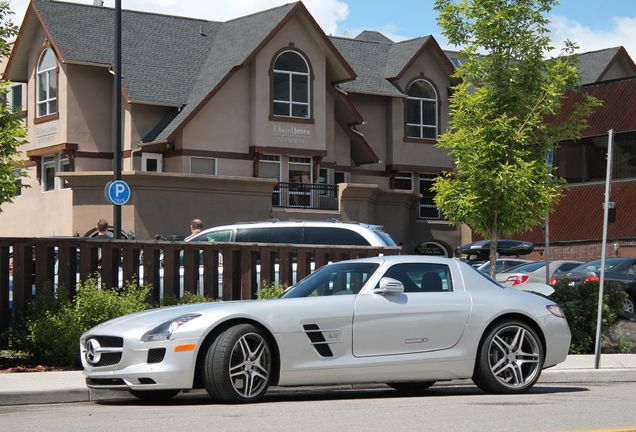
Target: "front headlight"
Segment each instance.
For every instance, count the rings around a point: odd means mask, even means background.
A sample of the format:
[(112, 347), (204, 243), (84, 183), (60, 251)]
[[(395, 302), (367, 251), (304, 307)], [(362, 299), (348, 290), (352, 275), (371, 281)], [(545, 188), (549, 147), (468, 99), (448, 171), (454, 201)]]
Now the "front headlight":
[(148, 342), (169, 340), (173, 332), (179, 328), (182, 325), (192, 320), (201, 316), (201, 314), (186, 314), (160, 324), (147, 332), (141, 337), (141, 342)]

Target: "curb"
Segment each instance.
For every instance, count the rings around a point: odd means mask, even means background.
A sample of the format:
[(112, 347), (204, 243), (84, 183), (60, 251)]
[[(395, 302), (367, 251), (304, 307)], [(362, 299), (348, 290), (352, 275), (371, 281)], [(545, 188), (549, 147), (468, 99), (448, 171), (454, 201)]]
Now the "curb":
[[(17, 377), (21, 384), (31, 384), (31, 389), (26, 390), (16, 389), (14, 384), (13, 390), (0, 390), (0, 406), (36, 404), (71, 403), (116, 400), (138, 400), (126, 391), (100, 390), (90, 390), (84, 386), (83, 376), (80, 372), (66, 377), (72, 378), (62, 384), (60, 380), (56, 380), (57, 385), (48, 385), (37, 378), (43, 373), (36, 373), (28, 379)], [(543, 370), (538, 383), (568, 383), (623, 382), (636, 382), (636, 368), (616, 368), (612, 369), (589, 369)], [(284, 387), (272, 387), (268, 390), (269, 394), (308, 392), (317, 392), (359, 390), (388, 389), (385, 384), (366, 384), (318, 386)], [(472, 381), (468, 379), (445, 381), (438, 382), (437, 386), (451, 386), (474, 385)], [(206, 390), (198, 389), (182, 394), (192, 396), (207, 396)], [(57, 372), (47, 372), (46, 375), (54, 374)], [(39, 390), (32, 389), (41, 386)]]

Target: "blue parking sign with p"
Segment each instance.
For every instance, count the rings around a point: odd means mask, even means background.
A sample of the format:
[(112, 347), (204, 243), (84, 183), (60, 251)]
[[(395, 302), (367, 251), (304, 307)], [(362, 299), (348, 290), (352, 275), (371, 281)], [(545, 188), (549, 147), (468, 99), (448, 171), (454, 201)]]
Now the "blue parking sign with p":
[(131, 194), (130, 188), (125, 182), (120, 180), (108, 182), (105, 188), (105, 195), (107, 200), (113, 204), (118, 205), (122, 205), (126, 203), (129, 199)]

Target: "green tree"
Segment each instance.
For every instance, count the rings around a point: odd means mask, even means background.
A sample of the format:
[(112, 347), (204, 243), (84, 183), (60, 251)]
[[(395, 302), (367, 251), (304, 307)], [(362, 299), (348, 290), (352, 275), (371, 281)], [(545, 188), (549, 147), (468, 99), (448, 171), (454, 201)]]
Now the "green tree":
[[(11, 104), (3, 103), (0, 107), (0, 212), (3, 203), (12, 201), (21, 186), (18, 181), (21, 177), (26, 175), (25, 170), (17, 169), (21, 162), (18, 158), (20, 154), (18, 147), (25, 142), (22, 138), (26, 137), (26, 129), (22, 124), (20, 116), (12, 112)], [(5, 59), (9, 57), (11, 48), (8, 42), (17, 36), (19, 28), (11, 22), (9, 15), (14, 13), (9, 10), (9, 1), (0, 1), (0, 56)], [(4, 94), (8, 93), (9, 82), (0, 78), (0, 93)]]
[[(562, 180), (550, 175), (548, 158), (560, 140), (578, 138), (586, 124), (587, 118), (598, 103), (590, 97), (562, 122), (548, 121), (561, 113), (564, 98), (579, 86), (580, 80), (574, 43), (567, 41), (559, 57), (546, 60), (545, 56), (553, 49), (548, 35), (546, 15), (557, 2), (553, 0), (437, 0), (435, 8), (439, 13), (438, 22), (450, 44), (460, 47), (459, 57), (461, 64), (454, 75), (460, 80), (450, 99), (451, 116), (450, 129), (440, 137), (438, 145), (448, 150), (456, 165), (456, 172), (443, 174), (435, 181), (436, 203), (451, 223), (465, 223), (478, 233), (491, 240), (490, 259), (494, 265), (498, 238), (509, 236), (539, 224), (561, 197)], [(491, 264), (491, 276), (496, 267)]]

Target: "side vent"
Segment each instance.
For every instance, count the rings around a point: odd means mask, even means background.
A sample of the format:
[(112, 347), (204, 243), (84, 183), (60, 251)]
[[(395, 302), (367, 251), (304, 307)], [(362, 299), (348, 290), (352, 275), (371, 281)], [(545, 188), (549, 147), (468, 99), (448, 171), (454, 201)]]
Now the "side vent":
[(320, 355), (324, 357), (333, 357), (333, 354), (329, 345), (326, 341), (323, 334), (318, 325), (312, 324), (307, 324), (302, 326), (303, 327), (312, 344), (318, 353)]

